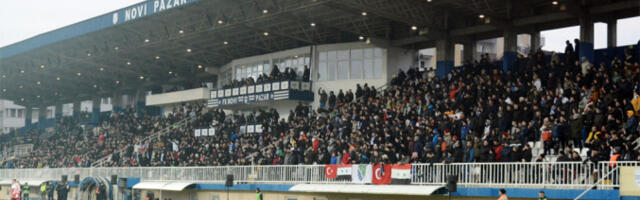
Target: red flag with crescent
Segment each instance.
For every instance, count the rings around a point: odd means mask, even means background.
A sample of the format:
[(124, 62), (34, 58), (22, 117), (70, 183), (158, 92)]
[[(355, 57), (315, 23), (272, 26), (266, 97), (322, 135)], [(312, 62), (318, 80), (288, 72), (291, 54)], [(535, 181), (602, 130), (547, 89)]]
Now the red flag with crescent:
[(325, 165), (325, 174), (326, 178), (331, 179), (335, 179), (337, 176), (337, 166), (335, 165)]
[(391, 165), (377, 164), (373, 166), (373, 174), (372, 183), (375, 184), (390, 184), (391, 182)]

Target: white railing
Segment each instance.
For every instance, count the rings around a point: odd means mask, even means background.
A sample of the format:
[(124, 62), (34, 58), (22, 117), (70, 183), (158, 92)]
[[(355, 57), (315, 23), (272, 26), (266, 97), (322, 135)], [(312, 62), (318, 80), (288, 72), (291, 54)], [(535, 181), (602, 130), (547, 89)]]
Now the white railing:
[[(462, 187), (501, 187), (585, 189), (593, 186), (599, 178), (603, 180), (595, 185), (601, 189), (612, 189), (619, 186), (619, 172), (617, 166), (633, 166), (640, 167), (640, 162), (618, 162), (612, 167), (609, 162), (592, 163), (570, 162), (542, 163), (478, 163), (430, 164), (414, 164), (412, 172), (412, 184), (424, 185), (429, 184), (444, 185), (448, 174), (458, 175), (458, 185)], [(229, 166), (195, 167), (147, 167), (125, 168), (66, 168), (44, 169), (0, 169), (0, 179), (41, 179), (58, 180), (63, 174), (72, 177), (77, 174), (82, 178), (87, 177), (109, 177), (114, 174), (120, 177), (135, 177), (150, 181), (159, 180), (185, 180), (199, 182), (224, 182), (227, 174), (233, 174), (235, 180), (240, 183), (283, 184), (326, 184), (330, 183), (351, 184), (351, 182), (325, 178), (324, 165), (275, 165), (271, 166)], [(608, 177), (600, 177), (611, 172)]]

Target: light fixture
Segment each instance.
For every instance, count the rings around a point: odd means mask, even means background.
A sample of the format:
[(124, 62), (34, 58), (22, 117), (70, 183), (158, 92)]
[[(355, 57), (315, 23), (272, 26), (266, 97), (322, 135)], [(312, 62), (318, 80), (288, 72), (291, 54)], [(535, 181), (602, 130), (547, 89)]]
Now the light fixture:
[(479, 18), (481, 19), (485, 18), (485, 15), (483, 14), (479, 14), (478, 17)]
[(484, 23), (486, 24), (490, 24), (491, 23), (491, 19), (487, 17), (487, 18), (484, 19)]
[(100, 71), (104, 71), (104, 68), (102, 67), (99, 68)]
[(144, 76), (143, 76), (138, 77), (142, 80), (143, 78), (144, 80)]
[(362, 12), (361, 15), (363, 16), (367, 16), (367, 12)]
[(359, 36), (358, 39), (360, 40), (364, 40), (364, 36)]
[(58, 96), (58, 92), (56, 92), (55, 91), (54, 96)]
[(315, 27), (317, 25), (313, 22), (311, 22), (310, 25), (311, 27)]
[(20, 101), (24, 101), (24, 98), (21, 98)]
[(131, 62), (127, 61), (129, 62), (126, 62), (127, 65), (131, 65)]
[(118, 84), (121, 82), (118, 80), (116, 80), (115, 83)]
[(219, 24), (223, 24), (224, 22), (222, 20), (218, 20), (217, 23)]
[(2, 78), (6, 78), (6, 74), (5, 76), (3, 73)]
[(189, 53), (193, 51), (189, 48), (185, 50)]
[(45, 65), (41, 65), (40, 68), (43, 69), (45, 68)]
[(269, 13), (268, 12), (268, 10), (267, 9), (263, 9), (262, 13), (265, 14)]
[(432, 2), (432, 0), (427, 0), (427, 2)]
[(170, 74), (173, 74), (173, 72), (171, 71), (167, 72)]
[(56, 80), (59, 81), (62, 79), (60, 77), (56, 77)]
[(40, 95), (37, 95), (37, 98), (40, 98)]
[(19, 87), (21, 90), (24, 86), (23, 85), (19, 85)]
[(95, 84), (92, 86), (95, 88), (97, 88), (97, 85)]
[(183, 30), (179, 30), (179, 34), (183, 34), (185, 32)]
[(367, 38), (365, 42), (366, 44), (370, 44), (371, 43), (370, 38)]
[(78, 71), (77, 76), (81, 76), (83, 74), (79, 72)]
[(557, 6), (558, 5), (558, 1), (552, 1), (552, 5)]
[(197, 69), (202, 69), (204, 67), (201, 65), (196, 66), (199, 68)]
[(269, 33), (268, 32), (264, 32), (263, 35), (265, 36), (269, 36)]
[(228, 42), (226, 41), (223, 42), (224, 45), (228, 45)]
[(89, 58), (92, 54), (91, 53), (87, 53), (87, 55)]
[(147, 43), (150, 41), (149, 39), (145, 39), (144, 42)]
[(119, 50), (119, 48), (120, 47), (116, 46), (115, 45), (114, 50), (118, 51), (116, 50)]
[(24, 70), (20, 70), (20, 73), (23, 74), (24, 74)]
[(160, 56), (155, 56), (156, 61), (157, 60), (160, 59)]
[(4, 89), (1, 91), (6, 92), (6, 88), (2, 88)]
[(298, 58), (300, 56), (296, 55), (295, 54), (294, 58)]
[(42, 83), (39, 81), (37, 81), (36, 84), (39, 85)]
[(418, 27), (414, 25), (415, 26), (411, 26), (411, 30), (415, 31), (419, 28)]

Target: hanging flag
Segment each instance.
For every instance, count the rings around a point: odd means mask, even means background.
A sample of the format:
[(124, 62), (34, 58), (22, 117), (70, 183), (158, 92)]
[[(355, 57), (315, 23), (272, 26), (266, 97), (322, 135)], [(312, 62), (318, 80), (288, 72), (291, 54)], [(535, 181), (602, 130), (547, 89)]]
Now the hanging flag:
[(394, 164), (391, 168), (391, 184), (410, 184), (411, 180), (411, 173), (412, 165), (410, 164)]
[(375, 184), (390, 184), (391, 182), (391, 165), (383, 164), (377, 164), (373, 166), (373, 172), (372, 183)]
[(352, 165), (352, 174), (351, 179), (353, 183), (368, 184), (372, 183), (372, 165)]
[(352, 173), (352, 166), (350, 165), (337, 165), (337, 180), (351, 181)]
[(327, 179), (335, 179), (337, 176), (337, 165), (325, 165), (325, 175)]

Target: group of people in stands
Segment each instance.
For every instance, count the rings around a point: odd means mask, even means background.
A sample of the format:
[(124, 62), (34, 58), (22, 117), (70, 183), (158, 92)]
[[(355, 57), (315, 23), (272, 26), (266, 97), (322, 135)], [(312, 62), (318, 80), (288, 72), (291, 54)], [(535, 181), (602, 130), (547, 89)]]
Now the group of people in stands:
[(225, 89), (248, 86), (278, 81), (283, 81), (287, 80), (294, 81), (300, 81), (309, 82), (310, 78), (310, 71), (309, 67), (305, 64), (302, 75), (297, 75), (296, 69), (290, 67), (286, 67), (284, 71), (280, 71), (278, 66), (274, 65), (270, 73), (270, 74), (263, 73), (254, 79), (254, 77), (249, 77), (238, 80), (232, 80), (231, 83), (226, 84), (221, 88)]
[[(316, 110), (301, 103), (284, 120), (276, 110), (260, 110), (247, 114), (229, 114), (217, 109), (204, 110), (202, 105), (186, 104), (167, 116), (151, 116), (134, 112), (131, 108), (119, 113), (115, 113), (96, 128), (86, 130), (73, 123), (59, 123), (54, 134), (47, 138), (33, 137), (35, 148), (31, 155), (14, 160), (16, 167), (85, 167), (102, 156), (111, 155), (107, 166), (187, 166), (309, 164), (429, 163), (482, 162), (512, 162), (551, 161), (545, 155), (555, 155), (557, 161), (581, 161), (590, 162), (631, 160), (640, 161), (640, 154), (633, 142), (640, 136), (640, 67), (632, 49), (626, 50), (624, 59), (617, 58), (597, 66), (576, 57), (573, 48), (567, 47), (567, 56), (554, 55), (547, 57), (540, 49), (526, 56), (519, 55), (509, 71), (501, 71), (501, 63), (493, 63), (486, 59), (454, 69), (443, 77), (435, 77), (414, 68), (399, 72), (383, 90), (366, 84), (357, 86), (355, 93), (350, 90), (327, 94), (322, 88), (318, 93), (320, 105)], [(186, 117), (196, 118), (186, 127), (175, 127), (160, 138), (141, 143), (142, 138)], [(295, 72), (280, 73), (275, 65), (271, 74), (261, 80), (279, 80), (295, 78)], [(215, 136), (195, 137), (194, 128), (215, 128)], [(262, 129), (253, 133), (240, 132), (240, 125), (261, 124)], [(531, 142), (541, 141), (544, 147), (542, 152), (535, 152)], [(588, 149), (585, 157), (580, 155), (584, 149)], [(248, 81), (235, 86), (254, 84)], [(303, 78), (308, 79), (307, 67)]]

